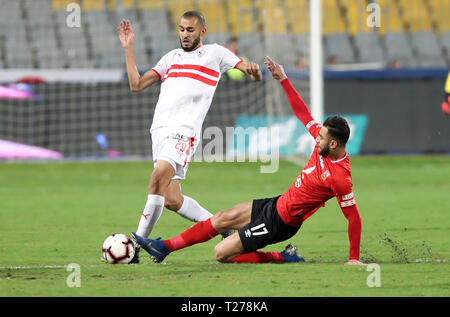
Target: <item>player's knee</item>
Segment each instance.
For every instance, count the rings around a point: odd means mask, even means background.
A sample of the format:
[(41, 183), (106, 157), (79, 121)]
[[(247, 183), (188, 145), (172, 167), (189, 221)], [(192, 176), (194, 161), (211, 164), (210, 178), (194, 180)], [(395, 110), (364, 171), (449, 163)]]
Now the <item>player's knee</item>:
[(229, 258), (227, 254), (224, 252), (223, 248), (220, 247), (220, 245), (216, 245), (214, 249), (214, 254), (215, 258), (218, 262), (225, 263), (229, 262), (228, 258)]

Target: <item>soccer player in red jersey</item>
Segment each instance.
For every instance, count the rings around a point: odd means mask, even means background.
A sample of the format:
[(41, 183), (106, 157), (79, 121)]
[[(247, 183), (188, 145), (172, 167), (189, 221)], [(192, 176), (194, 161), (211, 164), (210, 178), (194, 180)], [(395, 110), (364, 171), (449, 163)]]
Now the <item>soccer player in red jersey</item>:
[(282, 66), (267, 58), (266, 65), (274, 78), (280, 81), (295, 114), (301, 121), (316, 141), (316, 145), (309, 161), (297, 178), (283, 195), (266, 199), (260, 199), (236, 205), (232, 208), (219, 212), (209, 219), (196, 224), (178, 236), (168, 240), (152, 239), (145, 239), (133, 233), (140, 245), (158, 262), (162, 261), (169, 253), (197, 243), (204, 242), (224, 231), (234, 229), (239, 230), (217, 244), (214, 250), (216, 259), (221, 262), (259, 263), (270, 262), (300, 262), (305, 261), (303, 257), (297, 254), (297, 248), (289, 244), (283, 252), (266, 252), (258, 250), (268, 245), (284, 241), (295, 235), (303, 223), (330, 199), (336, 197), (342, 211), (348, 222), (348, 234), (350, 245), (349, 258), (345, 265), (366, 265), (359, 261), (360, 252), (361, 220), (357, 207), (352, 187), (351, 169), (346, 146), (350, 133), (346, 120), (337, 116), (328, 118), (323, 124), (316, 122), (312, 117), (306, 105), (287, 77)]

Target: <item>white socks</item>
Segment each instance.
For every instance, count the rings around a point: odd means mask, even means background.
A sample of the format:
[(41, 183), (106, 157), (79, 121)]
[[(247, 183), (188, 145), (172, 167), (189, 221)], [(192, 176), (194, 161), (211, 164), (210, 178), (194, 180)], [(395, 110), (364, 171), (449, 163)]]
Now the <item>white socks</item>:
[[(156, 195), (149, 195), (144, 209), (142, 213), (136, 234), (142, 237), (147, 238), (150, 234), (161, 215), (164, 207), (164, 203), (165, 199), (164, 196)], [(185, 218), (194, 222), (198, 222), (206, 220), (214, 215), (208, 211), (201, 206), (199, 204), (197, 201), (187, 196), (183, 196), (184, 200), (182, 206), (177, 212), (180, 215)]]
[(197, 201), (189, 197), (184, 195), (184, 200), (181, 208), (176, 212), (180, 215), (185, 218), (194, 222), (198, 222), (206, 220), (213, 216), (213, 214), (208, 211), (201, 206), (199, 204)]
[(164, 207), (164, 200), (165, 200), (164, 196), (156, 195), (149, 195), (141, 217), (136, 234), (142, 237), (147, 238), (161, 215)]

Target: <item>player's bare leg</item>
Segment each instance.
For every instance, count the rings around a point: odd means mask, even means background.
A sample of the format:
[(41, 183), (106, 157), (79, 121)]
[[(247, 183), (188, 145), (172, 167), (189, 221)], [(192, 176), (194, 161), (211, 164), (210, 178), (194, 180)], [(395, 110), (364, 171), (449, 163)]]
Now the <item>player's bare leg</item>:
[(164, 194), (165, 200), (165, 207), (170, 210), (175, 212), (180, 209), (182, 205), (184, 200), (183, 195), (181, 189), (181, 184), (180, 180), (171, 180), (166, 189)]
[(151, 194), (164, 196), (165, 193), (170, 183), (172, 178), (175, 174), (175, 171), (173, 167), (169, 162), (162, 160), (158, 160), (153, 171), (151, 175), (149, 184), (148, 189), (148, 193)]
[(203, 221), (212, 217), (214, 215), (201, 206), (197, 201), (192, 198), (182, 194), (181, 185), (180, 180), (171, 180), (170, 184), (167, 187), (165, 194), (165, 207), (177, 213), (181, 216), (191, 221), (196, 222)]
[(217, 213), (211, 220), (211, 224), (217, 232), (221, 232), (232, 229), (239, 229), (251, 221), (252, 202), (245, 202), (237, 205), (229, 209), (224, 210)]

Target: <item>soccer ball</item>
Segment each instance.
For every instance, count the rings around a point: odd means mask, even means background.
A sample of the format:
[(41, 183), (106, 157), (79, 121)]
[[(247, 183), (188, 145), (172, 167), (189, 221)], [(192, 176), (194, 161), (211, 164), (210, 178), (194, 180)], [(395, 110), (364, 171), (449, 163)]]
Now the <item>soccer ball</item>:
[(133, 243), (130, 238), (123, 234), (119, 233), (115, 233), (107, 237), (103, 244), (102, 249), (102, 258), (105, 262), (113, 264), (118, 264), (116, 263), (124, 264), (128, 264), (133, 258), (135, 254), (135, 248)]

